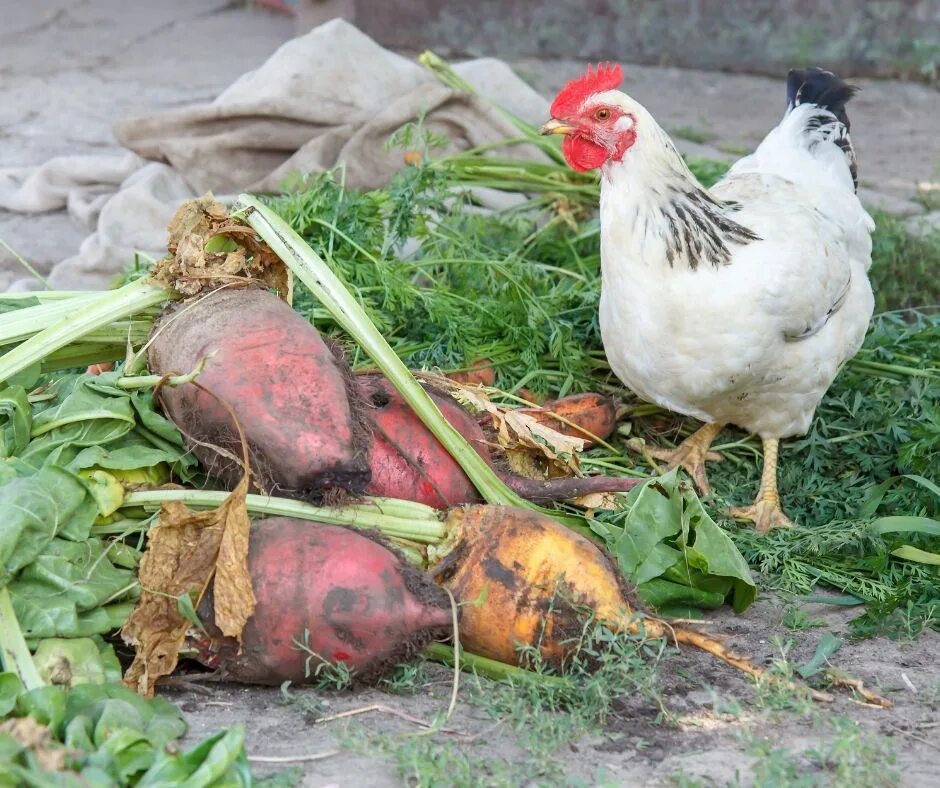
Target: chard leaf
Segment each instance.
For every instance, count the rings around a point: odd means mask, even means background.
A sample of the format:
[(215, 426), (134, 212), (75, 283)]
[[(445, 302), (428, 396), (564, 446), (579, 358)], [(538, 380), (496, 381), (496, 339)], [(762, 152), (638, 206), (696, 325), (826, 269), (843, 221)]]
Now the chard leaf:
[(676, 472), (672, 471), (657, 478), (650, 479), (633, 489), (625, 499), (624, 512), (615, 513), (597, 524), (596, 532), (603, 537), (622, 571), (637, 587), (641, 598), (652, 606), (717, 608), (729, 600), (736, 612), (741, 612), (752, 603), (756, 595), (756, 587), (746, 562), (729, 537), (711, 518), (692, 489), (680, 481)]
[(53, 395), (49, 401), (37, 404), (33, 413), (32, 440), (19, 456), (34, 467), (50, 464), (69, 466), (81, 448), (108, 444), (123, 437), (136, 426), (136, 418), (129, 394), (113, 384), (119, 373), (106, 373), (99, 376), (86, 375), (61, 377), (51, 385), (49, 393)]
[(15, 707), (18, 696), (23, 693), (24, 689), (23, 685), (18, 676), (12, 672), (2, 672), (0, 675), (0, 718), (4, 717), (12, 711)]
[[(145, 699), (121, 684), (83, 684), (72, 689), (68, 694), (67, 716), (70, 720), (80, 715), (89, 717), (97, 730), (103, 715), (113, 718), (107, 707), (114, 701), (120, 702), (121, 708), (131, 708), (133, 721), (139, 731), (145, 735), (155, 749), (161, 749), (186, 732), (187, 726), (177, 708), (161, 698)], [(127, 719), (123, 727), (132, 727)]]
[(41, 554), (56, 535), (75, 540), (86, 539), (98, 512), (97, 505), (80, 480), (66, 471), (53, 467), (46, 467), (30, 476), (13, 478), (0, 485), (0, 509), (4, 514), (4, 523), (0, 531), (0, 587), (6, 586), (17, 572), (32, 562)]
[(49, 727), (58, 738), (66, 720), (66, 693), (62, 688), (53, 686), (43, 686), (18, 696), (16, 706), (16, 712), (18, 716), (31, 716), (38, 722)]
[(32, 411), (30, 407), (25, 389), (19, 386), (10, 386), (0, 392), (0, 457), (8, 457), (16, 455), (24, 449), (30, 440), (32, 420)]
[(211, 736), (189, 751), (181, 754), (163, 753), (138, 783), (138, 788), (148, 788), (152, 786), (177, 785), (183, 784), (195, 786), (199, 785), (222, 784), (237, 786), (250, 784), (244, 750), (244, 727), (236, 726)]
[(107, 555), (107, 548), (100, 539), (89, 539), (81, 543), (73, 543), (55, 538), (42, 554), (23, 570), (9, 585), (13, 606), (25, 637), (32, 639), (59, 637), (86, 637), (92, 634), (105, 634), (113, 629), (113, 611), (105, 607), (105, 603), (128, 598), (136, 594), (135, 576), (133, 570), (116, 567)]
[(41, 641), (35, 651), (33, 659), (41, 677), (48, 684), (70, 687), (85, 683), (93, 683), (102, 684), (108, 681), (120, 681), (121, 671), (112, 647), (99, 638), (49, 638)]

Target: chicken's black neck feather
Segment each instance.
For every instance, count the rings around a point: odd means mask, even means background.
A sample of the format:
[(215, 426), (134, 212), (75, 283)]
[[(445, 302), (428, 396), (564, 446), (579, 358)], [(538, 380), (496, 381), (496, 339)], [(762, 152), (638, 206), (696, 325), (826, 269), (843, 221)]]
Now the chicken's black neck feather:
[(743, 245), (760, 238), (753, 232), (729, 217), (740, 208), (736, 203), (717, 200), (695, 184), (685, 183), (683, 187), (671, 193), (662, 207), (664, 222), (664, 239), (666, 247), (666, 258), (671, 268), (678, 262), (687, 264), (693, 272), (703, 263), (710, 264), (717, 268), (730, 263), (732, 255), (731, 244)]

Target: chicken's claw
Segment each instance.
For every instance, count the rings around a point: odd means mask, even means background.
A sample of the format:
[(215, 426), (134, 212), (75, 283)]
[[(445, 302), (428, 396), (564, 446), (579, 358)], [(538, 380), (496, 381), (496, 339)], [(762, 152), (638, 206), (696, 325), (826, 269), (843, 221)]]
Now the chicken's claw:
[(718, 424), (707, 424), (687, 438), (678, 446), (673, 449), (644, 447), (643, 452), (649, 456), (663, 461), (666, 465), (666, 471), (681, 467), (690, 475), (700, 493), (706, 496), (711, 494), (712, 489), (707, 477), (705, 461), (722, 461), (722, 456), (708, 449), (723, 427)]
[(795, 526), (794, 522), (783, 513), (778, 500), (774, 501), (771, 497), (759, 497), (751, 506), (733, 507), (727, 511), (734, 519), (750, 521), (754, 523), (755, 530), (762, 535), (775, 528), (790, 528)]

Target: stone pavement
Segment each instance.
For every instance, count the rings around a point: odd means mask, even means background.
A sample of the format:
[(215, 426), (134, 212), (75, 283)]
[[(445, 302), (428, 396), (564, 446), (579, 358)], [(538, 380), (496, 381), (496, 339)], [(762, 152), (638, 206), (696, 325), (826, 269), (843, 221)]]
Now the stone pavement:
[[(211, 99), (237, 77), (261, 63), (296, 30), (292, 18), (241, 2), (221, 0), (170, 0), (128, 3), (122, 0), (4, 0), (0, 25), (0, 166), (39, 165), (52, 156), (116, 150), (110, 124), (121, 116)], [(685, 152), (730, 159), (753, 147), (782, 114), (784, 79), (630, 65), (626, 67), (628, 92), (648, 106)], [(940, 92), (930, 86), (892, 81), (861, 81), (865, 89), (850, 110), (859, 157), (863, 200), (903, 215), (924, 212), (915, 200), (915, 183), (940, 181)], [(74, 253), (90, 228), (75, 225), (62, 211), (39, 214), (16, 214), (0, 211), (0, 236), (44, 273), (52, 263)], [(549, 96), (582, 67), (580, 61), (525, 60), (512, 65), (539, 90)], [(0, 246), (0, 291), (24, 272)]]

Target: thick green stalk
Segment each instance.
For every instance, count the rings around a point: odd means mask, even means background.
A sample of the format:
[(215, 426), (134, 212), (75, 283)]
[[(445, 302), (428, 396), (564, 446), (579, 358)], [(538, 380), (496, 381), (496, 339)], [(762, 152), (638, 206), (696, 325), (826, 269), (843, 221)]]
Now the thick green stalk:
[(6, 380), (94, 330), (176, 297), (171, 291), (146, 279), (142, 279), (127, 285), (96, 300), (73, 315), (66, 316), (11, 350), (0, 358), (0, 383)]
[[(421, 54), (418, 59), (420, 64), (426, 68), (444, 85), (482, 99), (488, 103), (507, 118), (520, 132), (526, 136), (527, 141), (535, 145), (557, 162), (563, 161), (559, 142), (555, 139), (540, 136), (537, 128), (499, 104), (480, 94), (475, 87), (461, 77), (443, 58), (428, 50)], [(548, 118), (548, 108), (546, 104), (546, 121)]]
[(72, 298), (48, 302), (0, 314), (0, 345), (14, 344), (23, 341), (44, 329), (106, 297), (108, 292), (82, 293)]
[(334, 318), (373, 360), (429, 429), (459, 464), (487, 502), (532, 509), (537, 508), (511, 490), (466, 440), (442, 415), (438, 408), (397, 355), (341, 281), (326, 264), (282, 218), (254, 197), (242, 194), (237, 200), (232, 212), (246, 211), (245, 219), (282, 260), (330, 312)]
[(37, 300), (42, 304), (49, 302), (54, 302), (72, 299), (85, 296), (100, 296), (103, 291), (95, 290), (40, 290), (38, 291), (30, 291), (10, 293), (5, 293), (0, 296), (0, 302), (9, 302)]
[(8, 589), (5, 587), (0, 590), (0, 656), (5, 670), (15, 673), (19, 678), (25, 688), (29, 690), (44, 686), (26, 643), (14, 611)]
[[(246, 508), (253, 513), (276, 516), (285, 516), (324, 523), (378, 530), (387, 535), (422, 543), (435, 544), (443, 541), (448, 531), (439, 511), (422, 504), (390, 499), (374, 498), (370, 502), (328, 507), (317, 506), (290, 499), (251, 494), (246, 496)], [(155, 508), (168, 501), (181, 501), (191, 508), (214, 508), (223, 503), (231, 494), (223, 491), (191, 490), (151, 490), (126, 493), (122, 507)]]
[[(461, 669), (494, 680), (507, 680), (526, 681), (546, 686), (551, 686), (560, 689), (569, 689), (573, 687), (572, 683), (563, 677), (540, 674), (461, 650), (460, 657)], [(425, 655), (434, 661), (450, 666), (454, 664), (454, 648), (441, 643), (432, 643), (425, 648)]]

